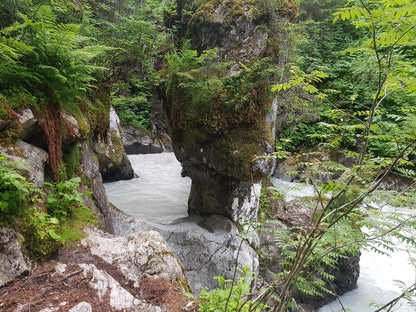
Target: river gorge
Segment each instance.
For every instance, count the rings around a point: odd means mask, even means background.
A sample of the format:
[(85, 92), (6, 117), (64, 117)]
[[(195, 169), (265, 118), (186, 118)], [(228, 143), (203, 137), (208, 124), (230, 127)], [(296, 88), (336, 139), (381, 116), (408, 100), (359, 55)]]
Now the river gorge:
[[(187, 216), (187, 203), (191, 182), (189, 178), (180, 176), (182, 168), (173, 153), (161, 153), (159, 154), (129, 155), (132, 166), (138, 177), (131, 180), (118, 181), (104, 184), (110, 201), (129, 215), (144, 220), (157, 223), (167, 224), (177, 219)], [(374, 306), (369, 306), (373, 302), (379, 304), (387, 302), (400, 294), (400, 289), (395, 280), (403, 281), (408, 286), (415, 282), (415, 266), (409, 263), (409, 251), (404, 249), (397, 243), (398, 250), (389, 256), (380, 254), (367, 250), (363, 250), (360, 259), (360, 275), (357, 288), (345, 294), (337, 300), (319, 309), (319, 312), (341, 312), (343, 307), (352, 311), (368, 312), (376, 310)], [(277, 179), (273, 180), (274, 185), (284, 191), (286, 200), (291, 200), (296, 197), (303, 196), (309, 196), (314, 193), (312, 187), (306, 186)], [(403, 301), (398, 305), (399, 311), (411, 312), (415, 309)]]

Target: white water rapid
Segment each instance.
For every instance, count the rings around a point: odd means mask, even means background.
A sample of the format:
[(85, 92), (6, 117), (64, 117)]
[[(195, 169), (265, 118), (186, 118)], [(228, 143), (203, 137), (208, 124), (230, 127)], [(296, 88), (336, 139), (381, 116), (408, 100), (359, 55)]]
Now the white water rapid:
[(175, 157), (173, 153), (161, 153), (154, 154), (128, 155), (134, 171), (139, 177), (134, 179), (105, 183), (105, 187), (110, 201), (117, 207), (132, 216), (148, 221), (167, 224), (179, 218), (187, 216), (187, 204), (191, 183), (190, 177), (181, 177), (181, 166)]

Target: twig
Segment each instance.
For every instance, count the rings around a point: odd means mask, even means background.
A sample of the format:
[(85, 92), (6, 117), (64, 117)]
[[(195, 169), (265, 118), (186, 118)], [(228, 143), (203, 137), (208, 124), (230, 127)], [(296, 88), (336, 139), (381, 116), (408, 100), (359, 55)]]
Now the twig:
[(82, 272), (83, 272), (83, 269), (81, 269), (79, 270), (68, 274), (59, 281), (61, 282), (69, 278)]

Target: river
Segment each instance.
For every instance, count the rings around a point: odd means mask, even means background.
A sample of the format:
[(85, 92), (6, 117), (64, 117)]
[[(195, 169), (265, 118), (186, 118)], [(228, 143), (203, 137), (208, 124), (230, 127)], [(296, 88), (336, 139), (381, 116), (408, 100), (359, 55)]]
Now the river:
[[(109, 200), (119, 208), (133, 216), (149, 221), (167, 224), (179, 218), (187, 216), (187, 202), (191, 184), (191, 180), (187, 177), (181, 177), (181, 167), (173, 153), (162, 153), (160, 154), (128, 155), (134, 170), (139, 177), (131, 180), (118, 181), (105, 184)], [(369, 307), (370, 302), (385, 303), (399, 294), (399, 288), (393, 280), (400, 280), (409, 285), (415, 282), (415, 267), (409, 264), (407, 250), (401, 248), (398, 244), (399, 250), (389, 257), (364, 250), (361, 255), (360, 268), (360, 277), (358, 281), (358, 288), (340, 297), (343, 306), (353, 312), (365, 312), (374, 311), (375, 307)], [(275, 180), (275, 184), (286, 191), (286, 201), (300, 195), (309, 196), (313, 194), (313, 188), (279, 180)], [(319, 309), (319, 312), (334, 312), (343, 311), (339, 302), (335, 301)], [(415, 312), (415, 308), (401, 302), (400, 306), (396, 307), (394, 311), (407, 312)]]
[(176, 219), (187, 216), (187, 204), (191, 183), (190, 177), (181, 177), (181, 165), (176, 159), (173, 153), (161, 153), (159, 154), (151, 154), (129, 155), (130, 160), (134, 171), (139, 177), (134, 179), (105, 183), (105, 186), (109, 199), (114, 205), (130, 215), (145, 220), (164, 224), (168, 224)]

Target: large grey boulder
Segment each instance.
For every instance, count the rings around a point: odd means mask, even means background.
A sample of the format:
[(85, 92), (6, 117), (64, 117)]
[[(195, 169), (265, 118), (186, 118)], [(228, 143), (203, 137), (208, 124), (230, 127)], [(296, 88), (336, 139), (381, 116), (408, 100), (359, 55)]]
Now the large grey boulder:
[[(201, 287), (205, 287), (211, 289), (218, 287), (218, 282), (213, 278), (217, 276), (222, 276), (227, 279), (233, 278), (234, 270), (236, 265), (241, 268), (248, 264), (250, 272), (258, 273), (259, 264), (258, 255), (250, 245), (239, 237), (239, 232), (235, 224), (226, 217), (216, 215), (207, 217), (199, 216), (194, 216), (178, 220), (174, 224), (168, 225), (163, 225), (142, 221), (115, 210), (110, 210), (109, 216), (112, 221), (112, 226), (115, 234), (120, 235), (129, 235), (132, 233), (145, 230), (152, 230), (157, 231), (163, 236), (175, 255), (180, 261), (185, 269), (192, 292), (197, 294)], [(253, 231), (254, 237), (257, 233)]]
[(30, 265), (25, 259), (23, 255), (21, 245), (19, 241), (23, 239), (21, 235), (10, 229), (4, 228), (0, 228), (0, 287), (4, 285), (15, 278), (23, 274), (27, 274), (30, 269)]
[(0, 146), (0, 154), (6, 156), (7, 160), (18, 163), (18, 165), (14, 167), (25, 177), (37, 187), (42, 187), (44, 179), (44, 170), (45, 164), (48, 158), (47, 152), (42, 149), (18, 139), (16, 144), (8, 146)]
[(180, 288), (184, 291), (189, 289), (187, 278), (183, 268), (166, 243), (163, 238), (158, 232), (152, 231), (137, 232), (123, 237), (109, 235), (97, 230), (88, 230), (89, 237), (82, 240), (82, 244), (90, 249), (92, 254), (97, 255), (108, 263), (116, 266), (124, 275), (126, 279), (132, 281), (134, 287), (138, 287), (143, 276), (150, 276), (156, 278), (161, 278), (169, 281)]

